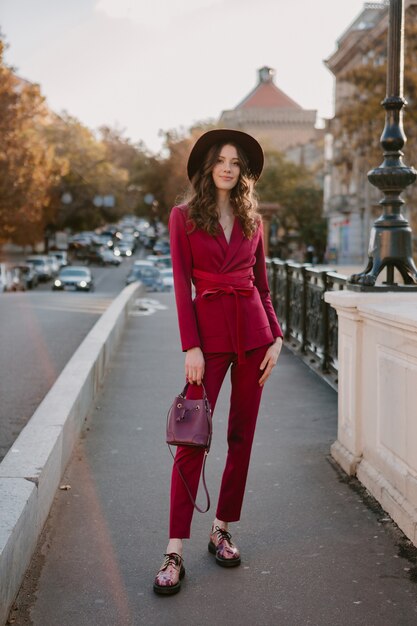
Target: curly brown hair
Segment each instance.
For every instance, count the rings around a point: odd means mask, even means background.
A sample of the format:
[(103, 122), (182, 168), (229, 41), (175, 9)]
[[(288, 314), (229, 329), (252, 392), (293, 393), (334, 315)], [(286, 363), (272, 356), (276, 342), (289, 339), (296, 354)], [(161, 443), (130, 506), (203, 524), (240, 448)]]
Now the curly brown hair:
[(226, 142), (211, 147), (208, 151), (204, 162), (192, 179), (192, 186), (190, 195), (184, 200), (188, 207), (188, 219), (190, 226), (190, 233), (196, 228), (204, 230), (211, 235), (217, 235), (220, 227), (219, 223), (216, 196), (216, 188), (212, 176), (212, 171), (222, 149), (226, 145), (233, 145), (236, 149), (240, 167), (240, 174), (237, 184), (231, 191), (230, 200), (233, 210), (233, 214), (240, 220), (244, 234), (250, 240), (257, 230), (261, 219), (258, 210), (258, 202), (254, 187), (255, 182), (250, 173), (247, 156), (238, 144), (231, 142)]

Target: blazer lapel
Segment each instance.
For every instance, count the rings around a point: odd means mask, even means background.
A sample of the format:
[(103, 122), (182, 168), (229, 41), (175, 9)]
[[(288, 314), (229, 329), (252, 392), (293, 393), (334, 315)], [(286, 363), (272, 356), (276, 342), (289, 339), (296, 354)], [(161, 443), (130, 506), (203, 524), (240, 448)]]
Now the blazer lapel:
[(244, 239), (244, 234), (239, 220), (236, 216), (235, 219), (229, 244), (228, 245), (224, 235), (220, 235), (219, 238), (223, 240), (225, 246), (227, 247), (226, 254), (223, 264), (221, 268), (221, 272), (225, 270), (232, 259), (234, 259)]
[(214, 237), (215, 240), (218, 244), (222, 250), (224, 255), (226, 256), (227, 255), (228, 247), (229, 247), (223, 232), (219, 232), (219, 234)]

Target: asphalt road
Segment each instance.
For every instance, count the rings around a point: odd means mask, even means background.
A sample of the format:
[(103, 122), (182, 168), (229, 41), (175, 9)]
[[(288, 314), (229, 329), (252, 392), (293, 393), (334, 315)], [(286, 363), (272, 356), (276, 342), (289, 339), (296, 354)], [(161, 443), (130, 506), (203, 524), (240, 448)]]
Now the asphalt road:
[[(0, 462), (34, 412), (72, 355), (100, 316), (125, 285), (125, 277), (133, 261), (129, 259), (123, 261), (119, 267), (91, 267), (95, 280), (95, 292), (89, 293), (51, 291), (51, 283), (41, 283), (36, 289), (27, 292), (0, 294)], [(141, 254), (137, 252), (135, 259)]]
[(165, 420), (169, 403), (183, 385), (183, 355), (180, 349), (173, 293), (154, 297), (167, 308), (154, 309), (153, 315), (131, 315), (105, 383), (61, 482), (70, 488), (59, 491), (11, 617), (16, 626), (415, 626), (417, 619), (416, 565), (405, 557), (407, 544), (381, 509), (359, 487), (357, 481), (349, 481), (328, 462), (329, 447), (337, 435), (337, 394), (286, 349), (265, 388), (255, 440), (241, 521), (230, 528), (242, 552), (242, 566), (230, 570), (218, 567), (206, 548), (225, 458), (229, 386), (226, 382), (215, 410), (213, 443), (207, 465), (207, 480), (214, 505), (208, 515), (195, 514), (191, 539), (185, 542), (186, 576), (180, 593), (173, 597), (157, 597), (152, 590), (153, 578), (161, 562), (167, 540), (170, 470), (172, 461), (164, 441)]

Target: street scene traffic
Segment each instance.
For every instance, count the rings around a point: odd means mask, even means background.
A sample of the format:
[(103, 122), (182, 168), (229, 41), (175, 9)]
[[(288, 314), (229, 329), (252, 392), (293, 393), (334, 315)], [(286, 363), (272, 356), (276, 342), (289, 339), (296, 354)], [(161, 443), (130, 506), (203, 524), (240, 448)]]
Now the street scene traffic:
[[(53, 241), (48, 242), (48, 254), (32, 254), (24, 255), (20, 252), (9, 255), (16, 260), (0, 261), (0, 293), (26, 291), (38, 288), (42, 292), (49, 287), (55, 290), (93, 291), (95, 287), (92, 268), (119, 267), (123, 261), (133, 260), (136, 253), (141, 249), (141, 255), (155, 271), (151, 272), (154, 280), (149, 282), (149, 290), (162, 291), (169, 291), (172, 286), (169, 279), (173, 275), (166, 271), (170, 269), (169, 243), (164, 225), (160, 222), (158, 234), (145, 219), (136, 219), (131, 215), (115, 225), (102, 227), (96, 231), (75, 233), (69, 236), (65, 233), (57, 233)], [(130, 264), (125, 263), (127, 270), (126, 276), (132, 277)], [(138, 267), (135, 260), (133, 268)], [(8, 254), (3, 252), (3, 259)], [(57, 242), (61, 247), (57, 248)]]
[[(1, 263), (7, 275), (13, 276), (12, 268), (27, 268), (26, 276), (32, 276), (31, 287), (23, 281), (23, 275), (16, 272), (12, 281), (13, 288), (0, 294), (0, 314), (3, 321), (0, 331), (2, 350), (0, 373), (2, 384), (2, 401), (0, 409), (0, 462), (15, 439), (55, 380), (70, 356), (114, 298), (127, 285), (140, 280), (150, 295), (171, 291), (173, 287), (170, 255), (160, 253), (169, 251), (165, 228), (161, 225), (159, 235), (155, 236), (147, 221), (127, 218), (111, 228), (97, 233), (78, 233), (69, 238), (66, 249), (57, 250), (51, 249), (49, 254), (29, 255), (24, 257), (24, 262)], [(28, 370), (27, 362), (34, 365)], [(12, 359), (13, 369), (8, 365)]]

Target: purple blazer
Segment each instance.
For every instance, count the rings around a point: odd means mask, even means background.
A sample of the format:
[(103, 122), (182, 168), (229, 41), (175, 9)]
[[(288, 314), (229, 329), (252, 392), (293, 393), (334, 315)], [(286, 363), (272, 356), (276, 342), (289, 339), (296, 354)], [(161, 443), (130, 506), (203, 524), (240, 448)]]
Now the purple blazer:
[[(239, 219), (235, 219), (229, 244), (222, 230), (215, 237), (198, 228), (191, 232), (187, 219), (187, 206), (174, 206), (170, 213), (169, 226), (174, 282), (174, 286), (182, 347), (184, 351), (197, 346), (205, 352), (236, 352), (244, 361), (244, 351), (271, 344), (275, 338), (284, 336), (272, 305), (266, 272), (262, 224), (251, 240), (245, 238)], [(196, 289), (195, 298), (192, 292), (192, 283)]]

